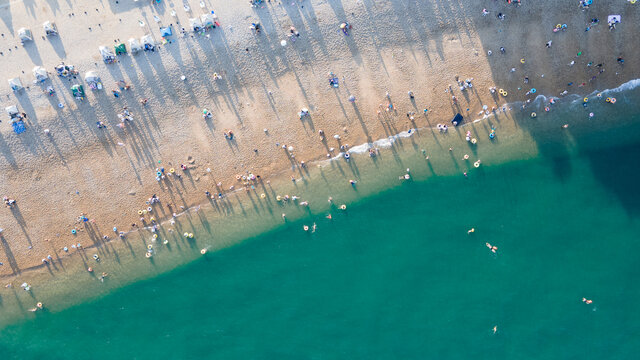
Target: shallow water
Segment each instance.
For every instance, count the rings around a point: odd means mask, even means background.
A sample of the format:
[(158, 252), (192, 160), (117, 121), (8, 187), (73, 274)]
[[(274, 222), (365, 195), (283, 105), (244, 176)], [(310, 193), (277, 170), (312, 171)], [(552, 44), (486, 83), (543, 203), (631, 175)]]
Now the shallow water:
[[(200, 238), (183, 260), (198, 259), (161, 275), (120, 288), (106, 287), (108, 295), (62, 310), (54, 308), (5, 327), (0, 338), (0, 356), (11, 359), (124, 358), (210, 358), (233, 359), (260, 358), (463, 358), (591, 358), (628, 359), (640, 350), (640, 316), (637, 255), (640, 251), (640, 191), (636, 185), (640, 172), (636, 165), (640, 154), (640, 125), (630, 117), (638, 110), (630, 104), (615, 114), (603, 104), (591, 104), (589, 111), (576, 104), (559, 109), (553, 116), (538, 118), (535, 126), (520, 122), (523, 134), (501, 139), (473, 154), (483, 158), (483, 165), (462, 176), (469, 164), (442, 165), (452, 160), (444, 140), (437, 150), (408, 138), (369, 167), (361, 157), (351, 163), (335, 162), (312, 174), (310, 182), (295, 185), (312, 200), (326, 199), (327, 194), (340, 194), (340, 200), (350, 203), (347, 212), (312, 205), (310, 212), (274, 205), (269, 211), (257, 201), (244, 201), (241, 212), (256, 212), (266, 223), (279, 218), (281, 212), (293, 213), (289, 222), (234, 246), (215, 230), (210, 243), (225, 248), (200, 257), (191, 255), (210, 240)], [(584, 116), (591, 110), (620, 126), (604, 126)], [(361, 178), (355, 191), (343, 182), (332, 181), (336, 176)], [(394, 179), (409, 165), (415, 180), (406, 183)], [(301, 225), (319, 225), (315, 234), (305, 233)], [(431, 163), (422, 159), (421, 147), (433, 153)], [(556, 131), (563, 122), (572, 123), (568, 132)], [(374, 174), (384, 179), (377, 182), (365, 180)], [(484, 243), (499, 247), (494, 255)], [(256, 235), (270, 226), (255, 226)], [(140, 267), (146, 278), (155, 273)], [(592, 304), (583, 303), (582, 297), (594, 300)], [(118, 281), (117, 273), (105, 283)], [(161, 253), (157, 265), (163, 270)], [(334, 220), (324, 218), (331, 211)], [(593, 121), (589, 129), (583, 124)]]

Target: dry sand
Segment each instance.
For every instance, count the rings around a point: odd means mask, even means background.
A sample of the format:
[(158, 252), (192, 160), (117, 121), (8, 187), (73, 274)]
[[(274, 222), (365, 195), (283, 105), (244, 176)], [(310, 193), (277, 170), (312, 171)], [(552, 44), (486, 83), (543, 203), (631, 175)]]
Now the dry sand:
[[(170, 216), (169, 203), (175, 209), (205, 202), (204, 191), (217, 192), (216, 183), (239, 186), (234, 176), (251, 172), (266, 178), (275, 173), (299, 174), (294, 163), (276, 143), (294, 146), (297, 161), (324, 158), (329, 147), (339, 147), (332, 135), (340, 134), (343, 144), (356, 145), (407, 130), (447, 121), (458, 111), (473, 119), (484, 103), (490, 107), (526, 98), (525, 90), (535, 86), (540, 94), (557, 95), (564, 90), (581, 93), (612, 87), (638, 76), (638, 8), (623, 0), (597, 1), (587, 12), (578, 8), (578, 1), (523, 1), (523, 6), (509, 5), (504, 1), (416, 0), (335, 0), (274, 2), (253, 9), (246, 0), (211, 0), (201, 9), (198, 1), (190, 1), (192, 15), (214, 9), (222, 26), (203, 35), (179, 32), (191, 17), (177, 0), (163, 0), (159, 6), (149, 1), (115, 0), (83, 1), (40, 0), (0, 1), (0, 78), (19, 76), (29, 88), (14, 94), (6, 82), (0, 86), (1, 106), (16, 104), (28, 115), (26, 133), (14, 135), (6, 116), (0, 127), (0, 193), (18, 201), (17, 208), (0, 210), (1, 243), (0, 252), (0, 276), (11, 276), (41, 265), (44, 256), (76, 242), (90, 244), (105, 233), (113, 237), (112, 226), (128, 231), (134, 222), (141, 225), (137, 211), (153, 193), (162, 199), (164, 217)], [(103, 64), (97, 47), (150, 33), (160, 42), (156, 15), (164, 25), (173, 24), (174, 36), (154, 53), (120, 57), (118, 64)], [(41, 65), (51, 72), (60, 61), (74, 65), (81, 75), (71, 82), (53, 75), (43, 86), (52, 84), (57, 92), (52, 98), (42, 93), (42, 86), (31, 84), (33, 66)], [(91, 92), (83, 102), (73, 99), (68, 88), (90, 70), (99, 72), (106, 89)], [(185, 163), (191, 168), (181, 180), (160, 184), (154, 179), (159, 160), (166, 169)], [(456, 92), (458, 106), (444, 90), (456, 77), (473, 79), (473, 91)], [(116, 114), (127, 105), (135, 120), (120, 130)], [(56, 23), (60, 36), (44, 38), (41, 24), (48, 19)], [(36, 40), (22, 46), (17, 37), (18, 28), (30, 27)], [(612, 33), (607, 29), (606, 16), (621, 13), (623, 22)], [(388, 90), (397, 112), (377, 114), (379, 104), (387, 105), (385, 94)], [(110, 94), (120, 79), (133, 85), (117, 99)], [(507, 98), (494, 98), (487, 89), (493, 85), (510, 92)], [(341, 79), (338, 90), (328, 86), (327, 72), (332, 71)], [(346, 20), (354, 26), (349, 37), (342, 34), (338, 25)], [(585, 66), (589, 62), (603, 63), (606, 71), (590, 82), (599, 69)], [(287, 38), (291, 24), (301, 33), (294, 43)], [(596, 16), (602, 23), (585, 33), (586, 23)], [(93, 220), (86, 228), (76, 220), (82, 212)], [(259, 20), (264, 30), (255, 36), (248, 27)], [(550, 30), (558, 23), (568, 23), (567, 32), (554, 33)], [(302, 108), (310, 108), (310, 116), (301, 121), (296, 113)], [(201, 116), (203, 107), (213, 111), (213, 118), (205, 121)], [(235, 141), (226, 141), (222, 133), (228, 129), (235, 133)], [(415, 125), (406, 118), (407, 111), (416, 111)], [(327, 134), (327, 144), (318, 141), (320, 128)], [(141, 98), (151, 99), (145, 108), (138, 103)], [(618, 56), (626, 58), (624, 67), (615, 62)], [(413, 103), (406, 94), (410, 89), (416, 94)], [(108, 128), (98, 129), (95, 121), (103, 121)], [(481, 13), (484, 6), (492, 13), (484, 18)], [(74, 237), (70, 231), (76, 225), (81, 231)], [(505, 21), (495, 18), (499, 11), (506, 15)], [(347, 100), (351, 94), (357, 97), (354, 105)], [(543, 45), (553, 39), (551, 50)], [(214, 71), (223, 77), (214, 81)], [(525, 75), (531, 83), (523, 85)], [(175, 9), (178, 21), (170, 14)]]

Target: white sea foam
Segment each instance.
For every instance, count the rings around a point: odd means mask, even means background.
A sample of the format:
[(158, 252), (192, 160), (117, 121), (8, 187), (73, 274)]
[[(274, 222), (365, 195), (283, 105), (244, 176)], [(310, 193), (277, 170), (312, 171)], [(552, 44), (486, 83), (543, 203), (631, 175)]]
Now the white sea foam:
[[(397, 140), (401, 138), (407, 138), (413, 136), (416, 132), (415, 128), (408, 131), (404, 131), (392, 136), (385, 138), (379, 139), (373, 142), (360, 144), (349, 148), (349, 154), (360, 154), (368, 152), (371, 148), (388, 148), (392, 147)], [(344, 158), (344, 152), (340, 152), (335, 156), (329, 159), (320, 162), (320, 165), (326, 165), (332, 161)]]

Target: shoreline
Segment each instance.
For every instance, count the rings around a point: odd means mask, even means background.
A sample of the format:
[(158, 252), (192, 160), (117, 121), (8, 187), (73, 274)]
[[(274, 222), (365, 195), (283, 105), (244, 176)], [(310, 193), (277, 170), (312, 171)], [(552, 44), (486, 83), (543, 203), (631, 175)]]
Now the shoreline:
[[(415, 136), (420, 137), (420, 132), (425, 130), (438, 131), (436, 127), (425, 127), (410, 129), (410, 133), (404, 131), (391, 136), (380, 138), (372, 142), (367, 142), (349, 147), (348, 152), (359, 155), (365, 155), (368, 150), (381, 148), (387, 150), (392, 147), (397, 139), (404, 139)], [(195, 212), (208, 203), (203, 201), (195, 204), (179, 212), (175, 216), (159, 219), (156, 225), (149, 225), (124, 231), (124, 236), (150, 230), (163, 226), (175, 219), (186, 215), (191, 212)], [(500, 109), (473, 120), (465, 120), (464, 124), (454, 129), (462, 129), (473, 124), (487, 120), (497, 113), (515, 113), (524, 111), (519, 109), (521, 102), (503, 104)], [(601, 90), (594, 90), (589, 96), (591, 97), (598, 93), (608, 93), (632, 90), (640, 86), (640, 78), (627, 81), (614, 88)], [(339, 152), (334, 157), (327, 159), (317, 158), (310, 161), (307, 166), (325, 167), (333, 162), (343, 160), (344, 152)], [(224, 193), (222, 201), (226, 201), (232, 196), (236, 196), (245, 192), (250, 185), (246, 185)], [(582, 102), (581, 94), (569, 94), (562, 98), (558, 98), (560, 107), (567, 100), (573, 103)], [(268, 175), (267, 178), (282, 182), (285, 180), (287, 169), (281, 170)], [(28, 268), (24, 268), (23, 272), (43, 270), (50, 264), (40, 264)], [(80, 250), (76, 249), (72, 252), (57, 257), (60, 263), (63, 259), (78, 255)], [(540, 94), (532, 102), (532, 106), (540, 105), (538, 99), (542, 98), (543, 104), (550, 97)], [(97, 248), (105, 244), (94, 244), (87, 246), (83, 246), (82, 251)], [(0, 279), (15, 278), (21, 275), (7, 274), (0, 274)], [(117, 241), (122, 239), (116, 236), (108, 239), (104, 243)], [(525, 119), (525, 115), (520, 115)]]
[[(12, 318), (24, 318), (31, 299), (42, 301), (49, 311), (55, 312), (87, 299), (100, 297), (116, 289), (137, 281), (153, 277), (201, 258), (200, 249), (204, 248), (211, 252), (232, 246), (248, 238), (283, 227), (302, 218), (319, 217), (325, 212), (339, 211), (336, 207), (343, 203), (350, 204), (402, 184), (397, 182), (397, 176), (404, 173), (406, 167), (411, 167), (411, 181), (427, 182), (432, 177), (460, 176), (461, 167), (473, 169), (470, 161), (482, 158), (482, 168), (540, 156), (537, 142), (523, 128), (511, 133), (500, 132), (498, 138), (492, 144), (484, 136), (475, 147), (469, 147), (468, 143), (453, 132), (441, 135), (439, 149), (430, 149), (431, 159), (426, 162), (420, 148), (431, 145), (429, 129), (423, 129), (419, 136), (401, 139), (389, 149), (382, 149), (378, 158), (371, 159), (365, 154), (354, 154), (350, 163), (343, 160), (330, 161), (328, 165), (314, 166), (327, 161), (323, 159), (309, 165), (309, 173), (303, 181), (293, 183), (284, 176), (275, 176), (265, 192), (267, 197), (260, 200), (258, 188), (248, 193), (238, 189), (224, 200), (231, 212), (220, 212), (215, 203), (198, 205), (198, 210), (189, 209), (176, 218), (176, 225), (170, 224), (167, 218), (158, 229), (159, 238), (156, 243), (149, 228), (133, 231), (122, 241), (110, 241), (91, 249), (84, 249), (57, 263), (64, 271), (55, 270), (50, 274), (44, 271), (33, 271), (21, 274), (11, 289), (3, 289), (2, 293), (13, 292), (24, 312), (14, 312)], [(294, 202), (279, 202), (275, 200), (276, 194), (293, 194), (301, 197), (299, 201), (310, 201), (310, 207), (304, 207)], [(358, 181), (356, 190), (349, 185), (344, 174), (351, 166)], [(145, 259), (146, 244), (154, 244), (155, 253), (152, 259)], [(32, 292), (19, 291), (17, 284), (25, 281), (33, 287)], [(101, 271), (109, 273), (109, 279), (104, 283), (95, 280)], [(14, 299), (4, 297), (5, 309), (14, 308)], [(457, 159), (462, 155), (460, 148), (474, 157), (468, 161)], [(186, 230), (196, 235), (192, 242), (180, 235)], [(542, 128), (557, 129), (557, 125), (552, 122), (541, 124)], [(455, 149), (456, 158), (452, 167), (449, 145)], [(613, 129), (633, 122), (611, 122)], [(90, 256), (94, 252), (100, 255), (101, 261), (96, 263)], [(334, 205), (326, 203), (326, 195), (335, 197)], [(65, 300), (70, 293), (76, 294), (73, 302)], [(88, 274), (85, 267), (94, 266), (94, 274)], [(161, 239), (169, 240), (168, 248), (160, 244)], [(287, 221), (282, 221), (280, 211), (287, 214)], [(5, 311), (3, 323), (11, 321)], [(473, 127), (476, 122), (468, 122), (467, 127)], [(571, 102), (565, 102), (563, 106), (571, 106)], [(634, 106), (626, 103), (626, 108)]]

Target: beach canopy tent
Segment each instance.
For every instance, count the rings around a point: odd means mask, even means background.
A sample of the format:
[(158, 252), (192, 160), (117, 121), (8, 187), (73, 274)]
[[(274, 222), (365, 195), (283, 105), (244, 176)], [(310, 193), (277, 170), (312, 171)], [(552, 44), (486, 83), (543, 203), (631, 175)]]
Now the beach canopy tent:
[(23, 87), (23, 86), (19, 77), (17, 77), (8, 80), (10, 86), (13, 91), (18, 91), (22, 89)]
[(5, 110), (11, 119), (13, 119), (17, 117), (20, 117), (20, 114), (16, 105), (12, 105), (7, 107), (6, 106)]
[(162, 37), (167, 37), (172, 36), (172, 31), (170, 26), (166, 27), (164, 27), (160, 28), (160, 32)]
[(35, 66), (33, 69), (33, 74), (36, 82), (43, 82), (48, 79), (48, 73), (43, 67), (39, 66)]
[(608, 18), (608, 24), (616, 24), (621, 23), (621, 16), (619, 15), (609, 15)]
[(89, 71), (85, 74), (84, 78), (86, 83), (88, 84), (90, 89), (94, 90), (98, 90), (102, 89), (102, 86), (101, 79), (95, 71)]
[(114, 47), (116, 55), (120, 55), (128, 53), (127, 52), (126, 47), (124, 43), (120, 43), (114, 46)]
[(77, 85), (73, 85), (71, 88), (72, 93), (75, 98), (80, 100), (84, 99), (85, 95), (84, 89), (82, 85), (75, 84)]
[(57, 35), (58, 33), (57, 29), (54, 23), (53, 23), (49, 21), (45, 21), (47, 22), (43, 23), (43, 28), (47, 36), (53, 35)]
[(137, 53), (143, 49), (140, 43), (137, 39), (133, 38), (130, 38), (128, 41), (130, 50), (132, 54), (136, 54)]
[(189, 21), (191, 27), (194, 32), (198, 32), (202, 30), (203, 30), (203, 24), (199, 17), (195, 17), (197, 18), (190, 18)]
[(211, 14), (202, 14), (201, 17), (202, 26), (205, 28), (211, 28), (215, 27), (215, 15)]
[(105, 46), (101, 46), (100, 45), (99, 50), (104, 62), (107, 63), (114, 63), (116, 60), (116, 55), (110, 50), (106, 47)]
[(451, 121), (454, 126), (456, 126), (460, 125), (463, 121), (464, 120), (463, 116), (459, 113), (457, 113)]
[(21, 41), (25, 42), (26, 41), (33, 41), (32, 31), (26, 28), (20, 28), (18, 31), (18, 35)]
[(155, 43), (152, 36), (150, 35), (146, 35), (141, 38), (141, 42), (145, 51), (154, 51), (155, 47)]

